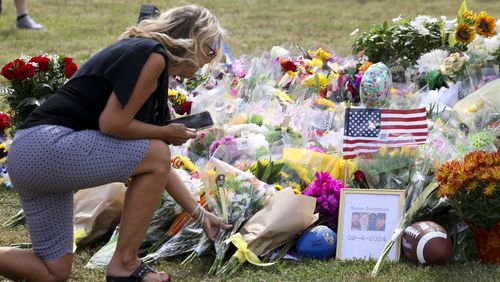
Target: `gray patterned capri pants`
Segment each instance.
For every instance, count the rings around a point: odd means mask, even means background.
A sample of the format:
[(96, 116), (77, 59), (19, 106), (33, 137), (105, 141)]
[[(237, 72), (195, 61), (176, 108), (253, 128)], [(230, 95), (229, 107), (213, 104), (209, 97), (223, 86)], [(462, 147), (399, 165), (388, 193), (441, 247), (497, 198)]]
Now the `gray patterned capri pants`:
[(32, 128), (17, 130), (7, 156), (7, 169), (12, 182), (20, 197), (22, 207), (25, 213), (30, 237), (32, 242), (33, 252), (45, 261), (55, 260), (73, 251), (73, 194), (76, 190), (98, 186), (113, 182), (125, 182), (145, 156), (149, 145), (149, 140), (145, 139), (133, 140), (117, 139), (103, 134), (97, 130), (89, 130), (75, 131), (66, 127), (55, 125), (41, 125)]

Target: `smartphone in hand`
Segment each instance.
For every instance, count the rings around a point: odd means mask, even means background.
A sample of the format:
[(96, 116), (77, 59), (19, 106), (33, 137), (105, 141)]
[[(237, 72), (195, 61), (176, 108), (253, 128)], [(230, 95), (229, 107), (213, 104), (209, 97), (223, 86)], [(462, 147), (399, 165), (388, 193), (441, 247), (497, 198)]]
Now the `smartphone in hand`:
[(165, 123), (165, 125), (172, 123), (178, 123), (183, 124), (188, 128), (192, 128), (197, 130), (201, 130), (213, 126), (213, 121), (209, 112), (208, 111), (204, 111), (204, 112), (199, 113), (182, 117), (175, 119), (170, 120)]

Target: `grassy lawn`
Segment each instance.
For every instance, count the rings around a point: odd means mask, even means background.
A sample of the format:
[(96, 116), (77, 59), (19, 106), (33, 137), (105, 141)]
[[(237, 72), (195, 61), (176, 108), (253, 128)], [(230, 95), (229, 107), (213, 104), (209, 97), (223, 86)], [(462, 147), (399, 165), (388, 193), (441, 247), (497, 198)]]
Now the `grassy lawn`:
[[(402, 15), (412, 17), (421, 14), (436, 16), (444, 15), (451, 19), (455, 17), (461, 0), (420, 0), (406, 1), (396, 0), (388, 1), (362, 0), (340, 1), (307, 1), (301, 0), (279, 1), (251, 0), (209, 0), (203, 1), (192, 1), (211, 9), (218, 16), (230, 35), (229, 45), (234, 55), (251, 54), (285, 43), (299, 43), (304, 47), (328, 46), (344, 57), (350, 53), (351, 40), (350, 33), (358, 27), (364, 32), (370, 25)], [(29, 10), (32, 17), (47, 27), (44, 31), (20, 31), (15, 28), (15, 11), (12, 0), (3, 0), (3, 13), (0, 17), (0, 67), (22, 54), (36, 55), (46, 53), (62, 53), (75, 58), (79, 65), (97, 51), (115, 41), (128, 25), (135, 24), (141, 3), (151, 3), (163, 9), (188, 1), (153, 1), (59, 0), (29, 1)], [(373, 281), (369, 274), (375, 262), (356, 261), (346, 262), (330, 261), (283, 262), (273, 267), (261, 268), (246, 266), (230, 281)], [(497, 281), (500, 276), (500, 267), (471, 262), (467, 263), (455, 263), (440, 267), (419, 268), (407, 263), (390, 264), (383, 269), (377, 281)], [(163, 262), (155, 267), (173, 274), (177, 281), (218, 281), (222, 279), (204, 275), (210, 267), (210, 259), (203, 259), (190, 267), (179, 267), (181, 258)], [(103, 274), (89, 271), (83, 268), (90, 257), (103, 243), (81, 249), (76, 253), (72, 281), (103, 281)], [(0, 189), (0, 224), (21, 209), (16, 194), (8, 190)], [(0, 228), (0, 246), (29, 241), (26, 228), (21, 226), (13, 229)], [(500, 17), (500, 6), (497, 0), (468, 1), (469, 8), (476, 11), (485, 10), (496, 17)], [(0, 85), (6, 81), (0, 79)]]

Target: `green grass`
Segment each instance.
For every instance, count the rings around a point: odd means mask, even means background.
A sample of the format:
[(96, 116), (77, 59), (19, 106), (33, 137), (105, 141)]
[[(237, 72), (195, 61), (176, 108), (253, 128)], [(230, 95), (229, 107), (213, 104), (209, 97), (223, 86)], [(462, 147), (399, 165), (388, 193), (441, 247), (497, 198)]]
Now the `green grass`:
[[(333, 1), (308, 1), (302, 0), (280, 1), (254, 0), (209, 0), (203, 1), (192, 1), (210, 9), (217, 15), (230, 36), (229, 45), (234, 55), (249, 54), (269, 49), (274, 45), (289, 43), (298, 43), (306, 47), (328, 46), (343, 56), (349, 55), (352, 39), (349, 35), (356, 27), (366, 31), (371, 24), (380, 23), (401, 15), (412, 17), (421, 14), (436, 16), (445, 15), (449, 18), (455, 18), (461, 0), (372, 1), (367, 0)], [(20, 31), (15, 28), (15, 11), (12, 0), (3, 0), (3, 14), (0, 17), (0, 67), (22, 54), (35, 55), (46, 53), (62, 53), (75, 58), (79, 65), (100, 49), (115, 41), (128, 25), (135, 24), (141, 3), (151, 3), (162, 9), (189, 2), (183, 1), (149, 1), (61, 0), (29, 1), (29, 13), (47, 28), (43, 31)], [(329, 261), (283, 262), (275, 266), (264, 268), (246, 266), (230, 281), (375, 281), (368, 276), (375, 262), (356, 261), (344, 262), (331, 260)], [(471, 262), (449, 264), (443, 267), (433, 267), (419, 268), (406, 263), (389, 264), (383, 270), (377, 281), (497, 281), (500, 276), (500, 267)], [(217, 281), (221, 279), (206, 276), (210, 259), (204, 259), (189, 267), (179, 267), (180, 258), (160, 263), (157, 268), (173, 274), (177, 281)], [(103, 274), (90, 271), (83, 268), (90, 257), (103, 243), (81, 249), (76, 253), (72, 281), (103, 281)], [(11, 191), (0, 189), (0, 222), (4, 222), (21, 208), (16, 195)], [(12, 229), (0, 228), (0, 246), (29, 241), (25, 225)], [(500, 7), (497, 0), (468, 1), (468, 7), (476, 11), (485, 10), (496, 17), (500, 17)], [(1, 100), (0, 109), (6, 105)], [(0, 84), (6, 81), (0, 79)]]

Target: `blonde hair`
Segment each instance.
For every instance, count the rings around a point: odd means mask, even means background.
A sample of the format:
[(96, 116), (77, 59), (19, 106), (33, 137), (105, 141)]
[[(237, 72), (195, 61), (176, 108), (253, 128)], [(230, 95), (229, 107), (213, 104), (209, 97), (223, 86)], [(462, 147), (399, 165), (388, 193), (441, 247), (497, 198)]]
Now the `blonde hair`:
[(174, 65), (178, 65), (182, 63), (191, 63), (199, 67), (200, 55), (208, 56), (206, 50), (203, 46), (207, 45), (212, 48), (214, 41), (211, 40), (217, 40), (218, 45), (218, 53), (215, 57), (220, 57), (222, 40), (225, 35), (225, 32), (214, 15), (208, 9), (195, 5), (188, 5), (171, 9), (163, 13), (157, 17), (144, 20), (135, 26), (129, 27), (120, 37), (120, 39), (137, 37), (153, 39), (161, 43), (166, 49), (170, 64)]

